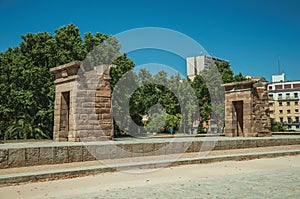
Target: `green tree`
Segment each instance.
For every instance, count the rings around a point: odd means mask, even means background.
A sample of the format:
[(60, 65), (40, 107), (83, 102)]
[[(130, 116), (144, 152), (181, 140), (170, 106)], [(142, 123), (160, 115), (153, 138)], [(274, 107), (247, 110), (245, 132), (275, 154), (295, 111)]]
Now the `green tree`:
[(238, 82), (247, 80), (242, 74), (241, 72), (239, 73), (238, 74), (234, 76), (234, 82)]
[(203, 122), (208, 120), (210, 117), (211, 108), (210, 99), (210, 94), (204, 79), (203, 75), (197, 75), (193, 81), (192, 80), (191, 85), (193, 88), (197, 97), (200, 110), (200, 116), (199, 121), (200, 119), (200, 124), (198, 128), (198, 132), (201, 133), (205, 132), (204, 131), (204, 129), (202, 125)]
[(165, 131), (169, 133), (169, 130), (171, 126), (174, 130), (174, 132), (179, 130), (182, 118), (182, 115), (178, 113), (179, 114), (172, 115), (174, 114), (167, 114), (166, 118)]
[(159, 111), (156, 111), (152, 114), (151, 115), (150, 119), (146, 126), (147, 131), (151, 133), (156, 133), (163, 132), (165, 129), (166, 120), (167, 116), (166, 112), (161, 110), (157, 110)]
[[(84, 49), (85, 46), (80, 34), (79, 28), (77, 27), (73, 24), (69, 24), (69, 25), (61, 27), (60, 29), (56, 30), (55, 29), (55, 34), (54, 39), (56, 46), (56, 57), (55, 57), (57, 61), (56, 65), (59, 65), (67, 63), (72, 61), (85, 59), (85, 58), (87, 54), (87, 50)], [(96, 43), (93, 44), (96, 45)]]
[(49, 71), (50, 68), (76, 60), (83, 61), (90, 52), (102, 43), (103, 45), (97, 49), (104, 49), (108, 51), (108, 55), (102, 56), (101, 62), (106, 63), (111, 57), (116, 58), (116, 65), (121, 67), (117, 73), (112, 75), (112, 81), (117, 82), (115, 78), (119, 78), (125, 72), (134, 66), (133, 62), (124, 55), (121, 56), (118, 52), (120, 46), (114, 37), (99, 33), (94, 34), (88, 33), (84, 34), (84, 39), (81, 38), (79, 28), (73, 24), (69, 24), (58, 29), (53, 34), (46, 32), (34, 33), (28, 33), (21, 37), (22, 41), (18, 47), (10, 48), (6, 51), (0, 54), (0, 133), (5, 139), (24, 138), (45, 138), (52, 137), (54, 92), (55, 89), (53, 84), (54, 76)]
[(274, 132), (283, 132), (287, 131), (287, 129), (284, 125), (283, 123), (278, 122), (271, 120), (271, 131)]
[(124, 53), (124, 54), (116, 58), (112, 63), (118, 67), (116, 67), (111, 69), (110, 73), (111, 79), (111, 81), (110, 81), (112, 92), (114, 88), (114, 87), (121, 77), (127, 72), (133, 69), (135, 65), (133, 61), (128, 58), (126, 53)]
[(224, 126), (225, 108), (224, 104), (225, 98), (224, 94), (225, 94), (222, 84), (226, 83), (230, 83), (236, 81), (244, 81), (245, 79), (241, 72), (237, 75), (234, 75), (233, 71), (232, 71), (228, 62), (216, 62), (210, 66), (195, 77), (191, 84), (197, 96), (200, 109), (200, 125), (198, 131), (201, 134), (204, 130), (202, 124), (205, 120), (212, 119), (210, 124), (217, 125), (217, 131), (221, 132)]

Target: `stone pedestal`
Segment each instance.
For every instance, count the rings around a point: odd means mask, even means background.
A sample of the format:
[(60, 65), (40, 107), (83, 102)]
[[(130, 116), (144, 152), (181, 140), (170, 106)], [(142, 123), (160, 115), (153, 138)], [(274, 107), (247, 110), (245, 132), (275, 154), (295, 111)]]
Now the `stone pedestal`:
[(238, 82), (226, 84), (224, 85), (226, 93), (225, 94), (225, 130), (226, 136), (231, 137), (241, 136), (246, 137), (271, 136), (271, 126), (269, 114), (268, 100), (267, 87), (268, 83), (262, 82), (257, 83), (254, 81), (247, 81), (243, 82)]
[(103, 65), (95, 67), (93, 70), (87, 72), (81, 67), (82, 63), (80, 62), (72, 62), (49, 70), (55, 74), (55, 84), (56, 88), (55, 95), (54, 120), (54, 126), (53, 139), (56, 141), (85, 141), (108, 140), (113, 139), (113, 120), (111, 104), (111, 100), (110, 77), (109, 73), (112, 65)]

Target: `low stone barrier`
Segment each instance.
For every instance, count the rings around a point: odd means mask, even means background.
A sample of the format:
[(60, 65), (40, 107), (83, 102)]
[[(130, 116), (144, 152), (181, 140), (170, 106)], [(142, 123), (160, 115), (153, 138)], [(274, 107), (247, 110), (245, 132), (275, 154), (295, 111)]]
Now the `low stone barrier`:
[(300, 145), (300, 136), (287, 136), (283, 137), (253, 138), (217, 138), (214, 137), (208, 138), (169, 139), (148, 139), (121, 141), (89, 142), (85, 143), (77, 142), (52, 142), (46, 143), (44, 142), (34, 143), (0, 144), (0, 169), (8, 168), (28, 166), (38, 165), (55, 164), (97, 160), (128, 158), (132, 157), (160, 155), (186, 153), (203, 151), (208, 150), (224, 150), (250, 148), (276, 146), (293, 145)]

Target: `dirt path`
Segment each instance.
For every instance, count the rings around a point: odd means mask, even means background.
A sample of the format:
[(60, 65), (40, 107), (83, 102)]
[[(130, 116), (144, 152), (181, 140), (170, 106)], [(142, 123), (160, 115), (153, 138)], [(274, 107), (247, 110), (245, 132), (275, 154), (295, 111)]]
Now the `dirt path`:
[[(128, 198), (136, 197), (143, 198), (183, 198), (181, 197), (195, 198), (202, 197), (198, 194), (205, 194), (205, 198), (214, 196), (224, 198), (226, 193), (233, 197), (240, 197), (244, 194), (248, 194), (244, 198), (258, 197), (258, 193), (265, 194), (277, 193), (286, 196), (299, 196), (300, 181), (300, 156), (288, 156), (268, 159), (259, 159), (247, 161), (230, 161), (207, 164), (189, 165), (159, 169), (152, 172), (148, 170), (140, 170), (136, 173), (132, 172), (119, 172), (98, 174), (98, 175), (52, 181), (25, 184), (21, 185), (4, 187), (0, 188), (0, 198), (15, 198), (96, 198), (98, 197), (117, 198), (123, 197)], [(245, 189), (245, 193), (239, 191)], [(260, 195), (266, 197), (269, 195)]]

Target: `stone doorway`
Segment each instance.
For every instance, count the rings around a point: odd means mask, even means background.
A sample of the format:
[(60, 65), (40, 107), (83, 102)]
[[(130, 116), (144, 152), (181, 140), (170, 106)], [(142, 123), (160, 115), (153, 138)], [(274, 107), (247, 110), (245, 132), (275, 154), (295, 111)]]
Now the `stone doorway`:
[(244, 115), (243, 106), (243, 101), (234, 101), (233, 104), (233, 123), (235, 124), (236, 128), (237, 137), (238, 136), (244, 136), (243, 127), (243, 113)]
[(60, 117), (60, 122), (59, 131), (64, 132), (68, 132), (69, 130), (69, 123), (70, 105), (70, 92), (62, 92), (61, 95), (61, 100)]

